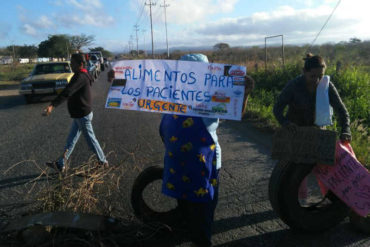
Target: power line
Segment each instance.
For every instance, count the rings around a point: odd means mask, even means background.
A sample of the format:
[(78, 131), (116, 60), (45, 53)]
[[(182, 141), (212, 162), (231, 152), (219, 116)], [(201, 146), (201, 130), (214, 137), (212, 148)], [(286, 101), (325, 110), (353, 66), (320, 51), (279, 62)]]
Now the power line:
[(341, 0), (339, 0), (336, 5), (332, 12), (329, 16), (324, 24), (312, 42), (310, 46), (306, 52), (307, 54), (310, 51), (313, 46), (313, 45), (317, 39), (319, 35), (320, 35), (322, 31), (326, 26), (328, 22), (341, 2)]
[(139, 23), (143, 14), (145, 7), (145, 0), (144, 0), (142, 4), (142, 7), (139, 15), (138, 16), (136, 23), (136, 25), (139, 25)]
[(136, 46), (137, 53), (137, 57), (139, 55), (138, 42), (138, 33), (137, 33), (139, 29), (138, 30), (138, 25), (136, 25), (138, 24), (134, 25), (136, 33), (136, 40), (137, 48)]
[(159, 5), (164, 8), (165, 20), (165, 25), (166, 37), (167, 53), (167, 58), (169, 58), (169, 48), (168, 43), (167, 28), (167, 21), (166, 12), (166, 8), (170, 6), (169, 4), (166, 4), (166, 0), (163, 0), (164, 5), (163, 3), (163, 5)]
[(152, 6), (153, 6), (157, 5), (151, 1), (153, 0), (149, 0), (149, 1), (148, 5), (147, 3), (144, 4), (149, 6), (150, 10), (150, 18), (151, 30), (152, 46), (152, 58), (154, 58), (154, 48), (153, 33), (152, 17)]
[(144, 29), (141, 30), (143, 37), (143, 45), (144, 55), (146, 55), (145, 48), (146, 50), (145, 45), (146, 45), (145, 42), (145, 34), (146, 30)]

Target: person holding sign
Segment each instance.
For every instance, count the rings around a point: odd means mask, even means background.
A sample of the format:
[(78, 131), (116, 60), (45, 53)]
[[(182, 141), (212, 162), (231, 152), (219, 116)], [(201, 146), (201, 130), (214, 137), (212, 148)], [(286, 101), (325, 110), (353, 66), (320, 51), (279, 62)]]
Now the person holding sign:
[[(173, 115), (169, 114), (164, 114), (161, 121), (160, 128), (160, 134), (165, 146), (164, 168), (162, 190), (162, 194), (178, 199), (178, 205), (181, 211), (192, 242), (197, 246), (212, 246), (211, 239), (214, 214), (218, 199), (218, 176), (221, 165), (221, 150), (216, 132), (219, 124), (219, 118), (208, 118)], [(201, 54), (189, 54), (181, 57), (179, 60), (204, 62), (208, 62), (207, 56)], [(247, 76), (248, 87), (246, 87), (243, 105), (243, 113), (245, 110), (247, 96), (253, 88), (254, 83), (253, 79)]]
[(73, 118), (72, 126), (65, 146), (63, 155), (56, 161), (46, 163), (46, 165), (55, 169), (61, 172), (65, 170), (65, 164), (72, 152), (82, 132), (90, 148), (96, 155), (99, 161), (100, 166), (108, 167), (108, 162), (95, 136), (92, 125), (93, 112), (92, 111), (92, 95), (91, 88), (93, 80), (84, 67), (86, 63), (84, 55), (80, 53), (78, 54), (72, 54), (71, 61), (71, 66), (74, 73), (70, 83), (67, 86), (49, 106), (48, 105), (44, 111), (44, 115), (46, 116), (50, 115), (54, 108), (61, 104), (63, 102), (68, 99), (68, 108), (71, 118)]
[[(152, 68), (153, 61), (145, 60), (146, 68), (141, 67), (145, 62), (117, 63), (114, 70), (108, 71), (108, 81), (113, 82), (107, 102), (107, 107), (120, 108), (126, 102), (123, 94), (129, 94), (129, 87), (133, 88), (135, 78), (142, 85), (143, 80), (147, 85), (141, 88), (141, 92), (149, 93), (151, 95), (139, 94), (134, 96), (136, 104), (155, 112), (164, 112), (160, 125), (160, 135), (165, 146), (164, 169), (163, 175), (162, 194), (178, 199), (178, 208), (188, 231), (192, 242), (197, 246), (211, 246), (212, 227), (214, 214), (218, 199), (218, 174), (221, 167), (221, 150), (216, 131), (220, 122), (216, 116), (226, 116), (218, 112), (226, 109), (208, 108), (207, 103), (213, 106), (232, 102), (235, 108), (231, 108), (235, 116), (230, 114), (226, 117), (237, 120), (245, 111), (247, 99), (254, 86), (254, 80), (245, 74), (245, 70), (240, 70), (239, 66), (210, 64), (203, 64), (208, 62), (208, 58), (202, 54), (189, 54), (181, 57), (182, 63), (186, 68), (184, 72), (180, 73), (179, 69), (170, 69), (170, 64), (175, 64), (179, 61), (163, 61), (166, 70), (162, 73), (165, 79), (171, 81), (173, 85), (164, 85), (161, 90), (154, 91), (150, 77), (145, 80), (144, 76), (153, 75), (154, 80), (158, 74), (158, 80), (155, 84), (161, 84), (160, 75), (162, 70)], [(197, 77), (195, 71), (205, 75), (202, 82), (205, 92), (211, 102), (205, 102), (200, 92), (193, 91), (199, 87), (195, 82)], [(169, 107), (178, 105), (193, 110), (198, 106), (200, 110), (211, 110), (200, 112), (195, 111), (183, 112), (175, 107), (170, 112)], [(187, 95), (187, 92), (192, 92), (194, 97), (189, 97), (189, 102), (179, 98)], [(226, 87), (233, 96), (233, 99), (224, 92)], [(195, 100), (199, 102), (188, 108)], [(178, 77), (171, 76), (176, 74), (182, 74)], [(161, 64), (160, 60), (154, 62)], [(236, 107), (239, 102), (241, 107)], [(136, 90), (130, 90), (134, 94)], [(162, 90), (168, 94), (161, 93)], [(200, 107), (201, 102), (204, 108)], [(116, 73), (119, 78), (115, 78)], [(164, 101), (163, 96), (167, 97)], [(208, 85), (207, 89), (204, 84)]]
[[(273, 108), (273, 113), (280, 124), (288, 129), (290, 133), (295, 134), (297, 130), (297, 126), (316, 126), (323, 127), (332, 124), (332, 106), (338, 115), (341, 126), (340, 140), (344, 143), (348, 144), (351, 140), (350, 121), (348, 112), (339, 95), (329, 76), (325, 75), (326, 65), (322, 57), (315, 55), (307, 54), (304, 65), (303, 74), (290, 81), (281, 92)], [(298, 193), (300, 201), (305, 202), (307, 197), (307, 179), (303, 179)], [(322, 193), (326, 194), (326, 190), (319, 182)], [(285, 116), (283, 113), (287, 105), (288, 110)]]
[[(338, 93), (334, 85), (330, 80), (329, 76), (325, 75), (326, 65), (324, 59), (318, 55), (307, 54), (304, 65), (303, 74), (290, 81), (281, 92), (274, 106), (273, 111), (276, 118), (281, 125), (287, 128), (294, 133), (297, 126), (320, 126), (331, 125), (332, 106), (337, 113), (341, 126), (340, 140), (344, 142), (350, 142), (351, 138), (350, 123), (349, 114)], [(283, 113), (287, 105), (288, 110), (285, 116)]]

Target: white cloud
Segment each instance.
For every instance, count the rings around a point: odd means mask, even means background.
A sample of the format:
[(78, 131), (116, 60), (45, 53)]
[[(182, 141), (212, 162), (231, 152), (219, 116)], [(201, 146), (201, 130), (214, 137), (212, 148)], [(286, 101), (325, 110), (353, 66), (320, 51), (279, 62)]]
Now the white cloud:
[(3, 40), (7, 39), (11, 29), (11, 25), (8, 23), (0, 22), (0, 40)]
[[(165, 4), (169, 4), (167, 11), (167, 19), (169, 23), (174, 24), (180, 24), (180, 25), (196, 23), (200, 21), (207, 20), (211, 16), (215, 14), (222, 13), (228, 13), (234, 10), (235, 5), (240, 0), (173, 0), (167, 0)], [(164, 17), (163, 12), (163, 8), (159, 6), (163, 5), (163, 1), (157, 1), (155, 6), (153, 6), (152, 10), (155, 21), (163, 21)], [(140, 0), (131, 0), (131, 5), (133, 10), (140, 9), (144, 2)], [(148, 16), (149, 12), (149, 7), (146, 7), (145, 10)]]
[(34, 37), (38, 35), (38, 33), (34, 27), (32, 25), (28, 24), (24, 24), (22, 27), (22, 29), (27, 35), (34, 36)]
[(58, 21), (62, 26), (70, 28), (75, 27), (82, 26), (86, 26), (103, 27), (108, 26), (114, 23), (114, 18), (109, 16), (108, 17), (102, 16), (97, 16), (93, 14), (89, 14), (85, 14), (78, 16), (74, 15), (76, 14), (70, 14), (57, 17)]
[(43, 28), (45, 29), (50, 28), (54, 25), (53, 23), (47, 16), (43, 15), (41, 16), (40, 16), (38, 20), (35, 23), (38, 27)]
[(60, 14), (57, 18), (62, 26), (69, 27), (74, 27), (83, 25), (88, 26), (103, 27), (111, 25), (114, 23), (114, 17), (107, 15), (104, 11), (103, 6), (100, 0), (65, 0), (67, 4), (73, 8), (78, 10), (76, 11), (70, 11), (70, 10), (66, 13)]
[(45, 15), (41, 15), (40, 17), (36, 18), (32, 17), (27, 10), (23, 6), (19, 5), (17, 7), (18, 12), (18, 16), (21, 23), (20, 30), (27, 35), (35, 37), (40, 36), (45, 30), (49, 30), (54, 27), (54, 23), (50, 20), (50, 18)]
[[(225, 42), (229, 42), (235, 45), (245, 45), (249, 42), (253, 43), (258, 41), (262, 44), (265, 36), (273, 35), (284, 34), (286, 41), (297, 43), (308, 43), (312, 41), (323, 25), (333, 10), (333, 6), (322, 5), (315, 8), (295, 9), (289, 6), (282, 6), (271, 12), (257, 12), (249, 16), (236, 18), (227, 18), (214, 22), (210, 22), (200, 25), (193, 30), (193, 37), (195, 32), (205, 39), (212, 39)], [(370, 33), (368, 30), (368, 23), (370, 23), (370, 18), (367, 12), (370, 6), (370, 2), (366, 2), (363, 0), (352, 0), (351, 3), (345, 1), (340, 5), (319, 37), (317, 42), (321, 43), (330, 41), (335, 42), (346, 40), (353, 36), (365, 38), (370, 38)]]
[(83, 11), (85, 11), (98, 8), (98, 9), (102, 8), (102, 4), (101, 4), (100, 0), (67, 0), (67, 3)]

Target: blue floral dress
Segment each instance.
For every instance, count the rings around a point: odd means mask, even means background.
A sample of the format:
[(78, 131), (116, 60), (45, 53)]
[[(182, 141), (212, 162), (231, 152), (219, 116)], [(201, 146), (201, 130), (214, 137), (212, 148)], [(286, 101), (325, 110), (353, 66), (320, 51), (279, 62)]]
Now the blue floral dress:
[(167, 114), (163, 116), (160, 127), (160, 133), (166, 149), (164, 160), (164, 169), (162, 191), (165, 195), (179, 199), (188, 200), (194, 202), (208, 202), (213, 199), (215, 186), (218, 186), (218, 174), (216, 158), (216, 144), (212, 138), (205, 125), (200, 117), (194, 117), (171, 115)]

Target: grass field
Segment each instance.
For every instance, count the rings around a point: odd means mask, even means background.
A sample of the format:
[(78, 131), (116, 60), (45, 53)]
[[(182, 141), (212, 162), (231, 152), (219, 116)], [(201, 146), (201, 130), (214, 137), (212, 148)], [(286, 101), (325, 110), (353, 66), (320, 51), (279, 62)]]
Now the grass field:
[(17, 64), (15, 65), (0, 65), (0, 85), (10, 85), (19, 84), (21, 80), (22, 80), (28, 76), (32, 70), (34, 66), (34, 64)]

